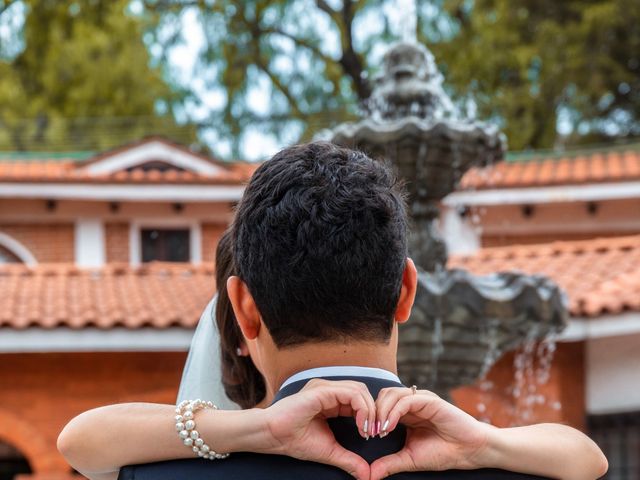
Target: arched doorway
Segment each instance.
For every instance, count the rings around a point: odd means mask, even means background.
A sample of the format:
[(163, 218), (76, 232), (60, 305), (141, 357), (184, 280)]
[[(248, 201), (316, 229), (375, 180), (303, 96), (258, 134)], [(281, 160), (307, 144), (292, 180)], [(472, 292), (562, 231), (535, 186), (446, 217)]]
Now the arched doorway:
[(22, 263), (22, 261), (11, 251), (4, 247), (5, 246), (0, 245), (0, 264), (15, 263)]
[(31, 252), (24, 245), (14, 238), (0, 231), (0, 264), (5, 263), (23, 263), (27, 265), (36, 265), (37, 261)]
[(19, 474), (32, 473), (31, 467), (28, 461), (20, 451), (13, 446), (0, 440), (0, 480), (13, 480), (15, 476)]

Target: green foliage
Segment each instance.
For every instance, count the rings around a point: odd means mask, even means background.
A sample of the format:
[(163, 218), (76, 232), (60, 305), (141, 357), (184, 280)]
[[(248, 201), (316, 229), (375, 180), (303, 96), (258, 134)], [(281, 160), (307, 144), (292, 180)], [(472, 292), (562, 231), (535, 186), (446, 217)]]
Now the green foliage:
[(128, 0), (97, 0), (82, 2), (67, 0), (25, 0), (26, 18), (22, 33), (25, 49), (12, 59), (0, 60), (0, 148), (22, 150), (100, 150), (154, 133), (165, 133), (180, 140), (189, 142), (195, 139), (195, 128), (178, 126), (170, 112), (160, 116), (156, 113), (159, 102), (169, 105), (175, 96), (163, 80), (159, 69), (151, 67), (147, 49), (142, 40), (143, 22), (127, 11)]
[[(418, 38), (433, 50), (455, 98), (476, 106), (478, 117), (499, 123), (506, 130), (511, 149), (548, 148), (559, 144), (600, 141), (616, 137), (639, 135), (640, 79), (640, 2), (636, 0), (418, 0)], [(145, 0), (146, 11), (154, 13), (159, 21), (158, 31), (172, 30), (176, 35), (155, 39), (166, 49), (180, 39), (180, 14), (195, 8), (207, 40), (200, 58), (202, 77), (208, 80), (209, 87), (224, 92), (226, 101), (219, 112), (213, 112), (210, 122), (217, 130), (239, 142), (246, 131), (257, 129), (275, 134), (282, 141), (304, 140), (322, 128), (354, 117), (358, 103), (370, 93), (369, 79), (379, 64), (379, 52), (398, 37), (399, 29), (389, 25), (387, 14), (395, 8), (395, 0), (250, 0), (182, 1)], [(269, 110), (256, 109), (256, 91), (268, 96)], [(558, 118), (565, 136), (557, 134)]]
[[(472, 4), (464, 0), (450, 0), (445, 6), (456, 22), (459, 33), (449, 41), (434, 45), (434, 52), (445, 65), (445, 73), (448, 83), (456, 88), (457, 95), (474, 97), (481, 117), (499, 120), (504, 126), (512, 149), (547, 148), (563, 143), (586, 143), (607, 141), (615, 137), (640, 136), (640, 3), (636, 0), (477, 0)], [(557, 120), (568, 135), (565, 139), (557, 133)]]
[[(100, 149), (150, 133), (163, 133), (186, 142), (194, 141), (196, 126), (216, 133), (218, 138), (233, 141), (235, 156), (254, 132), (275, 136), (282, 144), (308, 139), (320, 129), (355, 118), (359, 103), (370, 94), (371, 79), (379, 66), (381, 53), (403, 33), (396, 19), (391, 21), (397, 0), (0, 0), (0, 27), (5, 12), (18, 4), (26, 5), (26, 25), (12, 38), (0, 37), (0, 148)], [(511, 149), (550, 148), (563, 144), (591, 143), (640, 134), (640, 1), (631, 0), (416, 0), (418, 13), (417, 36), (434, 52), (455, 100), (475, 108), (479, 118), (500, 123), (508, 136)], [(194, 76), (200, 87), (176, 79), (169, 87), (162, 78), (172, 73), (171, 56), (185, 39), (185, 16), (191, 14), (205, 35)], [(179, 126), (174, 119), (175, 112), (194, 121), (193, 111), (198, 110), (197, 125)], [(149, 66), (151, 50), (155, 66)]]

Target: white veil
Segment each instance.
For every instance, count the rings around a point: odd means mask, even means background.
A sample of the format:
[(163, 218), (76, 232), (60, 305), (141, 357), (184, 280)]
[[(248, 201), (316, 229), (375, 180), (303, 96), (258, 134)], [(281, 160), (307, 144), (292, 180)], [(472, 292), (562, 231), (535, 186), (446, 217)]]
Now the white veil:
[(230, 400), (225, 394), (221, 377), (220, 337), (215, 320), (215, 308), (217, 301), (217, 294), (208, 304), (202, 314), (192, 339), (187, 360), (184, 368), (177, 401), (196, 399), (210, 400), (221, 409), (240, 409), (238, 405)]

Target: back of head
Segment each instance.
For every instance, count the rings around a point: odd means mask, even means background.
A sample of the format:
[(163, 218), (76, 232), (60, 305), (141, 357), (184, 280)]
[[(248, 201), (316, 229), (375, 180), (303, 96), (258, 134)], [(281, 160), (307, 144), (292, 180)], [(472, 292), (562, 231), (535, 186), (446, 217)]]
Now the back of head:
[(317, 142), (285, 149), (263, 164), (254, 174), (239, 205), (234, 225), (234, 257), (238, 275), (246, 284), (274, 341), (279, 348), (305, 343), (356, 339), (360, 341), (383, 342), (388, 340), (400, 291), (407, 250), (407, 219), (403, 193), (392, 171), (383, 163), (374, 161), (362, 153), (323, 142)]

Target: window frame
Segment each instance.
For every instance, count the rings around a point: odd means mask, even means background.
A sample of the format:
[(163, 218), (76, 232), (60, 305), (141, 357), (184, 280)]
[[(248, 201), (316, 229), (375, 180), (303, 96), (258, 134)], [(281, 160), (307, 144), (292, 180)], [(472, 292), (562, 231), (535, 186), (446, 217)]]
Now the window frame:
[(200, 264), (202, 261), (202, 229), (199, 220), (181, 219), (137, 219), (130, 222), (129, 236), (130, 262), (131, 266), (139, 266), (143, 264), (142, 259), (142, 229), (156, 229), (160, 230), (167, 229), (189, 229), (189, 249), (190, 257), (189, 262), (193, 264)]

